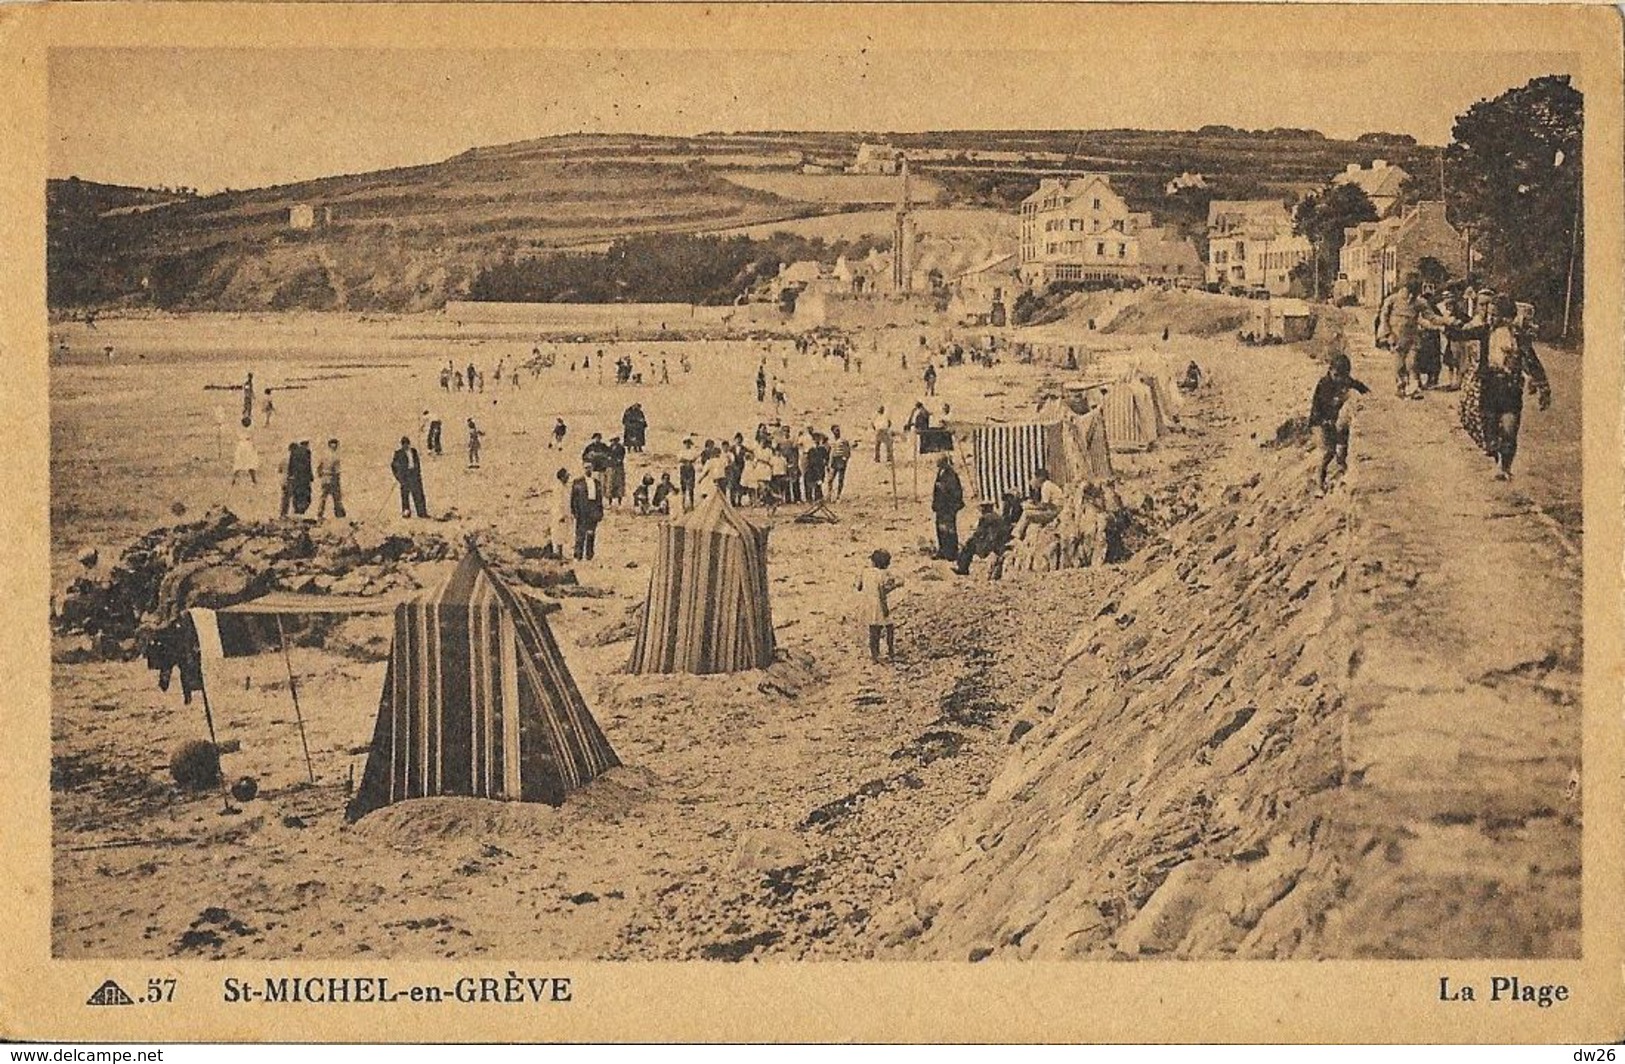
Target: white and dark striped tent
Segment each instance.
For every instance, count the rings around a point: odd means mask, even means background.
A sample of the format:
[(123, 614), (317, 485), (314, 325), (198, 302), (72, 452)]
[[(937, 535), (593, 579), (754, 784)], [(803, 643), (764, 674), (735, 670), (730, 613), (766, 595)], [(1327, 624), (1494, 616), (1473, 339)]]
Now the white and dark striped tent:
[(694, 511), (662, 525), (642, 620), (628, 668), (631, 673), (718, 673), (764, 668), (772, 663), (775, 647), (767, 574), (767, 530), (747, 521), (717, 492), (701, 502)]
[(1051, 458), (1061, 456), (1061, 422), (1044, 423), (992, 424), (976, 426), (971, 433), (973, 459), (979, 497), (985, 501), (999, 501), (1006, 492), (1025, 497), (1033, 473), (1040, 468), (1047, 468)]
[(561, 804), (566, 794), (621, 763), (589, 711), (543, 618), (527, 596), (506, 586), (472, 547), (444, 584), (396, 607), (394, 636), (373, 738), (362, 783), (347, 812), (351, 819), (404, 799), (450, 795)]
[(1066, 486), (1086, 482), (1110, 480), (1113, 476), (1104, 418), (1097, 411), (1078, 416), (1064, 411), (1058, 420), (1019, 424), (993, 424), (977, 426), (971, 430), (972, 457), (980, 499), (998, 502), (1006, 491), (1025, 498), (1033, 474), (1042, 467), (1056, 483)]

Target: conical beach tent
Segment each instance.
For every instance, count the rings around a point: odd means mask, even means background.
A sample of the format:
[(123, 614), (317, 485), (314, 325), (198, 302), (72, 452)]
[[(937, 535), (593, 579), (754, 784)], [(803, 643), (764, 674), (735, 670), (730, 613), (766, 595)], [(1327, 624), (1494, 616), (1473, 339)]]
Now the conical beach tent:
[(1062, 461), (1051, 461), (1051, 472), (1060, 483), (1067, 486), (1084, 482), (1104, 482), (1113, 479), (1114, 472), (1111, 462), (1105, 421), (1102, 412), (1095, 410), (1083, 415), (1066, 415), (1063, 420), (1066, 430), (1063, 438)]
[(767, 530), (748, 522), (718, 493), (701, 502), (695, 510), (662, 526), (642, 621), (628, 668), (632, 673), (715, 673), (764, 668), (773, 661), (774, 643), (766, 564)]
[(352, 820), (389, 803), (426, 796), (457, 795), (560, 804), (567, 794), (620, 762), (587, 708), (546, 623), (526, 595), (508, 588), (472, 548), (444, 584), (396, 607), (395, 630), (372, 744), (360, 788), (347, 811)]
[(1165, 430), (1160, 408), (1151, 387), (1142, 380), (1129, 380), (1111, 385), (1107, 391), (1101, 409), (1105, 417), (1108, 445), (1113, 452), (1142, 451), (1148, 449)]

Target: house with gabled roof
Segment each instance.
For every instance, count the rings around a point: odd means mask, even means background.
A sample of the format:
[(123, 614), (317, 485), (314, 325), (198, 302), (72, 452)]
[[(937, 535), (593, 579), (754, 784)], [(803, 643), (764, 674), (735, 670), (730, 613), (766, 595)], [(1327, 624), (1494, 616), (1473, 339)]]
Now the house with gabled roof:
[(1369, 168), (1363, 168), (1357, 163), (1349, 163), (1343, 171), (1332, 178), (1333, 184), (1354, 184), (1364, 191), (1375, 207), (1379, 218), (1386, 217), (1393, 211), (1399, 200), (1401, 184), (1410, 176), (1407, 171), (1382, 159), (1376, 159)]

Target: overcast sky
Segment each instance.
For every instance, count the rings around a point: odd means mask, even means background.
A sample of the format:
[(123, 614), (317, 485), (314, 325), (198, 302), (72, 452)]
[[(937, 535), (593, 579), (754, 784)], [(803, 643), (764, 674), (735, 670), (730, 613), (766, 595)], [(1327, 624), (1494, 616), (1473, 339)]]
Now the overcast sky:
[(1375, 130), (1411, 134), (1424, 143), (1447, 143), (1454, 117), (1473, 103), (1544, 74), (1572, 72), (1565, 56), (1527, 52), (1457, 53), (1444, 60), (1420, 51), (1390, 54), (1187, 52), (1175, 56), (1149, 51), (852, 53), (784, 52), (388, 51), (384, 50), (55, 49), (49, 58), (50, 174), (123, 184), (245, 188), (444, 159), (468, 148), (579, 131), (685, 134), (723, 130), (844, 130), (1194, 128), (1206, 124), (1309, 127), (1339, 138)]

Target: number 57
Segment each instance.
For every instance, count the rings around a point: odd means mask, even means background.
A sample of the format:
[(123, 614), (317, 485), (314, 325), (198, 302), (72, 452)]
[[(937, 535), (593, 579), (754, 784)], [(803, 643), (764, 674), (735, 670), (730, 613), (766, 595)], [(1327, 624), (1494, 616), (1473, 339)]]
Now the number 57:
[(153, 978), (148, 981), (147, 991), (144, 1000), (149, 1003), (159, 1003), (172, 1002), (178, 980), (174, 978), (161, 979)]

